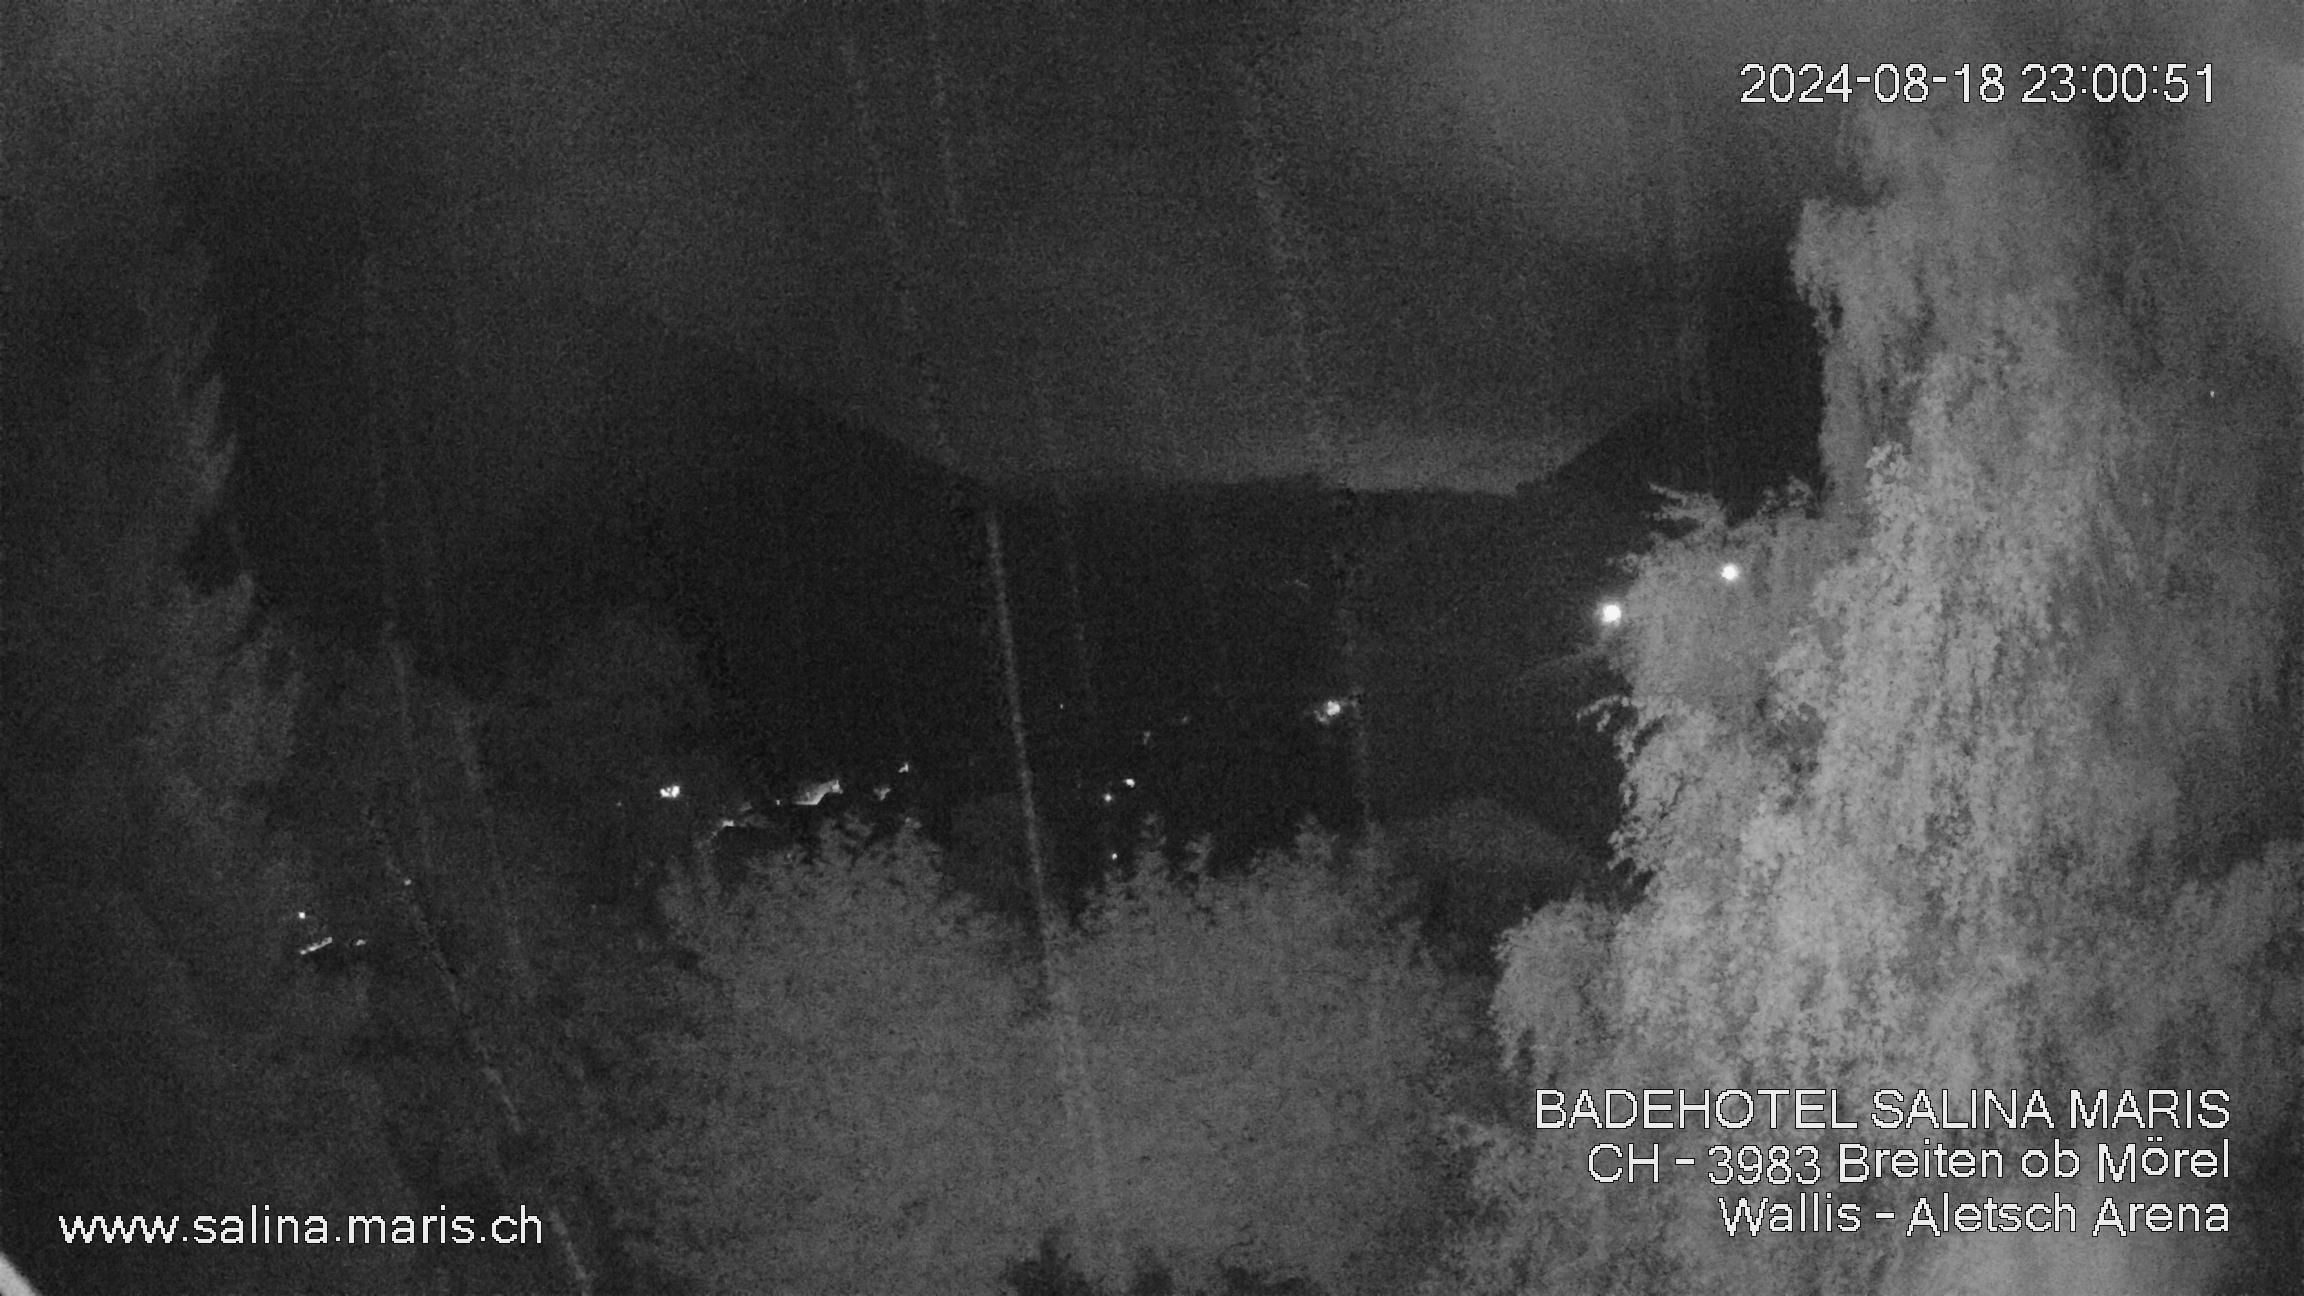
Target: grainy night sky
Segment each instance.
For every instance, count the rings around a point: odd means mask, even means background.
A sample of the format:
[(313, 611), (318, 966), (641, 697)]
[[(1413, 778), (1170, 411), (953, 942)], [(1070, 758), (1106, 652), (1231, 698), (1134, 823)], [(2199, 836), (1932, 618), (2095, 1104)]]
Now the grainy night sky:
[[(1669, 387), (1675, 237), (1705, 266), (1724, 255), (1779, 253), (1802, 200), (1833, 190), (1838, 107), (1740, 105), (1746, 61), (1895, 62), (2076, 57), (2226, 62), (2220, 104), (2195, 110), (2204, 230), (2244, 258), (2292, 227), (2303, 182), (2294, 141), (2303, 99), (2294, 18), (2273, 2), (2186, 6), (2180, 23), (2148, 5), (1506, 2), (1130, 5), (1102, 3), (519, 5), (130, 4), (66, 3), (18, 21), (53, 54), (54, 84), (17, 83), (17, 115), (57, 88), (102, 106), (66, 129), (112, 164), (47, 171), (34, 197), (85, 210), (107, 170), (130, 170), (179, 142), (228, 308), (225, 360), (277, 390), (245, 395), (251, 453), (295, 459), (312, 438), (332, 399), (315, 385), (366, 247), (375, 248), (387, 351), (408, 366), (441, 362), (463, 385), (439, 394), (484, 514), (647, 446), (599, 445), (552, 411), (594, 378), (581, 355), (585, 312), (635, 313), (973, 474), (1245, 478), (1310, 474), (1363, 486), (1511, 490)], [(1305, 262), (1293, 285), (1310, 322), (1312, 378), (1333, 404), (1333, 448), (1309, 442), (1245, 137), (1238, 69), (1248, 69)], [(925, 349), (947, 386), (943, 427), (924, 427), (911, 353)], [(2291, 262), (2263, 285), (2292, 328), (2304, 278)], [(900, 269), (918, 319), (906, 330), (894, 286)], [(880, 217), (879, 176), (886, 175), (897, 247)]]
[[(954, 537), (880, 519), (895, 448), (1004, 489), (1276, 482), (1509, 497), (1599, 441), (1635, 476), (1686, 458), (1692, 374), (1717, 403), (1706, 454), (1780, 481), (1784, 445), (1813, 444), (1815, 343), (1784, 267), (1803, 201), (1856, 198), (1841, 155), (1842, 106), (1741, 104), (1747, 63), (2218, 62), (2217, 100), (2166, 112), (2195, 143), (2188, 233), (2266, 333), (2304, 339), (2304, 22), (2281, 0), (2211, 3), (1859, 4), (1764, 0), (1356, 0), (1155, 5), (972, 0), (807, 5), (705, 0), (673, 8), (605, 0), (481, 5), (65, 0), (11, 10), (5, 83), (16, 256), (37, 268), (15, 326), (32, 371), (102, 325), (70, 299), (104, 233), (171, 208), (209, 259), (226, 431), (240, 448), (229, 517), (272, 600), (310, 610), (377, 585), (376, 454), (403, 564), (424, 564), (462, 638), (515, 652), (561, 612), (637, 600), (706, 612), (726, 676), (854, 670), (853, 644), (801, 651), (775, 633), (860, 592), (913, 608), (912, 635), (974, 615), (889, 583)], [(1231, 563), (1205, 529), (1165, 562)], [(748, 661), (734, 644), (772, 640), (786, 657)], [(360, 440), (371, 414), (391, 435), (381, 452)], [(860, 535), (885, 550), (863, 577)], [(1265, 584), (1302, 586), (1286, 558)]]

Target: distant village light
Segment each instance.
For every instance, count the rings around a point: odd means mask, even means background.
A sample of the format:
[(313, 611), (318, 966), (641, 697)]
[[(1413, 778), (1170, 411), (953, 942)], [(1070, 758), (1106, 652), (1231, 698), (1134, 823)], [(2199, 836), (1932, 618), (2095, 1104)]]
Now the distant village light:
[(1602, 603), (1598, 611), (1598, 619), (1603, 626), (1616, 626), (1624, 620), (1624, 608), (1620, 601), (1611, 600)]
[(1740, 565), (1733, 562), (1729, 562), (1722, 565), (1720, 572), (1721, 579), (1728, 583), (1735, 583), (1740, 580), (1742, 573)]
[(812, 807), (820, 805), (829, 797), (845, 794), (840, 777), (834, 777), (813, 783), (803, 783), (785, 801), (786, 805)]

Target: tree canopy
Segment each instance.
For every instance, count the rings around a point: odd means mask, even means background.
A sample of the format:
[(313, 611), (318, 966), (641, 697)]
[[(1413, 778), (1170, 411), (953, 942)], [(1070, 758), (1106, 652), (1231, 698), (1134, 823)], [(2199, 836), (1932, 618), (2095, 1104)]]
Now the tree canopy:
[[(2078, 126), (2034, 117), (1911, 113), (1862, 119), (1869, 204), (1810, 206), (1794, 258), (1827, 337), (1826, 496), (1793, 497), (1733, 527), (1708, 501), (1681, 500), (1682, 533), (1646, 555), (1627, 601), (1624, 859), (1648, 877), (1645, 901), (1616, 921), (1549, 914), (1515, 938), (1494, 1011), (1509, 1054), (1537, 1085), (1980, 1089), (2223, 1086), (2236, 1098), (2235, 1141), (2257, 1174), (2279, 1161), (2300, 1024), (2292, 982), (2298, 848), (2270, 841), (2294, 800), (2294, 726), (2277, 682), (2290, 648), (2292, 466), (2274, 453), (2291, 397), (2269, 389), (2243, 413), (2202, 384), (2200, 370), (2243, 346), (2189, 290), (2183, 248), (2153, 234), (2154, 157), (2140, 144), (2115, 161)], [(1464, 1272), (1489, 1289), (1701, 1291), (1869, 1288), (1890, 1246), (1881, 1229), (1822, 1248), (1728, 1246), (1711, 1190), (1630, 1197), (1600, 1193), (1558, 1139), (1489, 1130), (1481, 1170), (1498, 1222), (1463, 1251)]]

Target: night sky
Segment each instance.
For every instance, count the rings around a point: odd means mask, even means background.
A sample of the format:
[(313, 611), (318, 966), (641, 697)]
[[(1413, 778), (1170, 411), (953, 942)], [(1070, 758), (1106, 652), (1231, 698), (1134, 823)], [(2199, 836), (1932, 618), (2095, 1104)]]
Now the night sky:
[[(1638, 539), (1648, 480), (1751, 500), (1814, 463), (1817, 340), (1785, 265), (1803, 201), (1855, 197), (1839, 151), (1841, 107), (1739, 104), (1746, 62), (1896, 63), (2052, 57), (2219, 61), (2219, 102), (2183, 114), (2197, 141), (2192, 240), (2231, 272), (2230, 294), (2267, 334), (2304, 339), (2304, 25), (2282, 0), (2164, 5), (1445, 0), (1285, 3), (553, 4), (245, 3), (26, 5), (4, 20), (9, 47), (38, 52), (0, 86), (11, 128), (11, 401), (32, 401), (106, 326), (78, 288), (123, 233), (148, 224), (207, 256), (235, 477), (198, 561), (255, 575), (268, 607), (352, 639), (373, 638), (390, 594), (428, 663), (477, 687), (606, 609), (649, 605), (700, 643), (733, 746), (848, 758), (910, 746), (975, 760), (999, 732), (986, 648), (981, 507), (1008, 510), (1030, 702), (1045, 725), (1081, 704), (1070, 624), (1085, 619), (1110, 726), (1182, 714), (1204, 695), (1253, 697), (1280, 716), (1354, 686), (1389, 704), (1393, 804), (1564, 781), (1511, 750), (1559, 727), (1558, 714), (1494, 718), (1489, 679), (1577, 649), (1587, 603)], [(1369, 640), (1355, 665), (1335, 636), (1346, 559)], [(1539, 808), (1604, 832), (1600, 784)], [(1489, 681), (1450, 704), (1408, 686), (1450, 672)], [(1491, 720), (1462, 769), (1437, 760), (1474, 714)]]

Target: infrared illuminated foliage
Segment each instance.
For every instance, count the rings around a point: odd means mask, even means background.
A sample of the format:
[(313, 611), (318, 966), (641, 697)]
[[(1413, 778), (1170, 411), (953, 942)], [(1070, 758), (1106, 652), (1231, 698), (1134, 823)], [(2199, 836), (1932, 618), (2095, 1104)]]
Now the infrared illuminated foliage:
[(730, 903), (719, 903), (709, 875), (692, 877), (665, 896), (674, 939), (697, 955), (697, 975), (682, 986), (680, 1021), (654, 1040), (670, 1119), (633, 1141), (633, 1164), (652, 1206), (650, 1258), (700, 1292), (847, 1291), (914, 1293), (989, 1291), (1007, 1261), (1030, 1253), (1045, 1227), (1062, 1216), (1058, 1094), (1027, 1010), (1027, 984), (999, 954), (992, 925), (944, 895), (927, 842), (907, 833), (872, 844), (836, 837), (784, 869), (756, 870)]
[(1409, 1239), (1439, 1203), (1443, 1191), (1422, 1097), (1441, 1011), (1439, 978), (1415, 959), (1408, 939), (1379, 927), (1349, 901), (1326, 841), (1308, 837), (1235, 876), (1171, 868), (1150, 854), (1093, 900), (1074, 967), (1115, 1164), (1126, 1168), (1122, 1208), (1133, 1242), (1168, 1265), (1190, 1289), (1208, 1289), (1221, 1266), (1305, 1277), (1332, 1294), (1384, 1289), (1414, 1255)]
[[(628, 1155), (650, 1262), (701, 1291), (988, 1292), (1055, 1238), (1039, 1268), (1065, 1271), (1099, 1222), (1076, 1186), (1086, 1163), (1058, 1088), (1061, 1053), (1039, 966), (1018, 963), (1012, 939), (944, 883), (932, 845), (909, 832), (873, 839), (831, 832), (806, 857), (754, 874), (728, 900), (701, 874), (666, 894), (671, 937), (697, 958), (650, 1050), (667, 1119), (632, 1138)], [(1173, 1276), (1178, 1291), (1219, 1290), (1225, 1268), (1314, 1280), (1331, 1293), (1389, 1290), (1420, 1264), (1437, 1216), (1455, 1200), (1427, 1116), (1441, 984), (1408, 942), (1358, 909), (1323, 843), (1309, 841), (1237, 878), (1171, 868), (1154, 854), (1094, 898), (1083, 930), (1059, 938), (1085, 1030), (1096, 1123), (1113, 1168), (1122, 1254)]]
[[(2280, 1162), (2304, 1007), (2291, 992), (2299, 902), (2295, 846), (2265, 842), (2295, 799), (2293, 751), (2274, 687), (2285, 644), (2273, 489), (2293, 472), (2261, 433), (2197, 396), (2188, 368), (2153, 361), (2192, 344), (2177, 250), (2090, 229), (2135, 215), (2151, 187), (2088, 172), (2062, 130), (2040, 121), (1873, 122), (1874, 208), (1810, 210), (1796, 261), (1830, 321), (1825, 439), (1833, 495), (1732, 526), (1698, 501), (1681, 502), (1690, 533), (1651, 552), (1628, 599), (1627, 811), (1618, 850), (1649, 878), (1645, 902), (1612, 923), (1593, 912), (1546, 914), (1515, 937), (1494, 1010), (1508, 1060), (1539, 1086), (1881, 1088), (2225, 1087), (2245, 1106), (2232, 1132), (2249, 1174)], [(1729, 1244), (1712, 1193), (1609, 1193), (1588, 1182), (1577, 1139), (1480, 1130), (1480, 1186), (1499, 1213), (1460, 1249), (1455, 1276), (1485, 1291), (1744, 1291), (1929, 1289), (1878, 1230), (1811, 1248)], [(2142, 1290), (2166, 1256), (2145, 1247), (2096, 1289)], [(1983, 1291), (2042, 1267), (2014, 1256), (1978, 1259)], [(1750, 575), (1730, 586), (1717, 573), (1732, 560)], [(2288, 1223), (2239, 1246), (2272, 1246)]]

